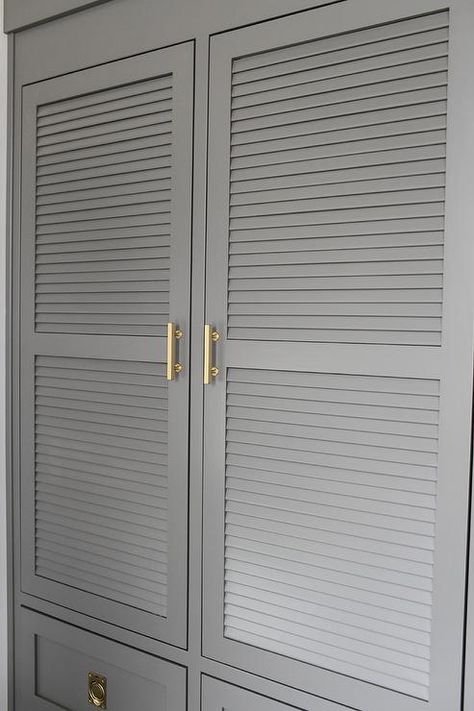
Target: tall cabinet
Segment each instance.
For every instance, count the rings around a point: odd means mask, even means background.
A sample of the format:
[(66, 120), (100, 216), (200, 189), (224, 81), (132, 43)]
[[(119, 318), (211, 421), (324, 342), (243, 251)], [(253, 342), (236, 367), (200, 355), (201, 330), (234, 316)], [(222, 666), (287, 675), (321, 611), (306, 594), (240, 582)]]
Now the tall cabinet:
[(474, 93), (470, 90), (474, 61), (474, 6), (470, 0), (369, 0), (248, 2), (123, 0), (70, 3), (63, 14), (48, 0), (39, 18), (31, 0), (6, 5), (11, 38), (11, 380), (10, 403), (11, 473), (12, 711), (86, 711), (90, 709), (161, 711), (473, 711), (468, 572), (474, 303)]

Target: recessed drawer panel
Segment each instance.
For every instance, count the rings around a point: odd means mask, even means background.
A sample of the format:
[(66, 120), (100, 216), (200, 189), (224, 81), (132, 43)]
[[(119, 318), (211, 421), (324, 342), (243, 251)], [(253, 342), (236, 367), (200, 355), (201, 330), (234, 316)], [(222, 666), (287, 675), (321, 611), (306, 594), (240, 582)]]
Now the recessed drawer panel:
[(21, 663), (17, 665), (17, 711), (51, 711), (58, 709), (73, 711), (90, 711), (95, 708), (111, 711), (129, 711), (134, 708), (143, 711), (184, 711), (186, 707), (186, 670), (179, 666), (83, 631), (39, 614), (23, 610), (21, 618)]
[(258, 694), (210, 677), (203, 676), (202, 685), (202, 704), (201, 711), (343, 711), (342, 707), (322, 699), (313, 698), (309, 706), (306, 701), (303, 706), (283, 703), (277, 700)]

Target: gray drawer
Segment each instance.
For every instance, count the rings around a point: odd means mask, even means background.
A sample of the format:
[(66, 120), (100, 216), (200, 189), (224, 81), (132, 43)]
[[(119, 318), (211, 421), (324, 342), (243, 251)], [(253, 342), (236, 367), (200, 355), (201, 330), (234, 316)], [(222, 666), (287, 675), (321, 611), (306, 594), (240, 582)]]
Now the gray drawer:
[(343, 711), (348, 707), (342, 707), (326, 700), (314, 697), (309, 700), (307, 695), (305, 702), (291, 700), (289, 704), (277, 700), (278, 696), (278, 690), (274, 694), (277, 698), (271, 698), (216, 679), (202, 675), (202, 698), (201, 711)]
[[(89, 703), (89, 683), (97, 700), (101, 693), (100, 684), (106, 687), (106, 711), (129, 711), (134, 708), (143, 711), (186, 711), (186, 672), (184, 668), (76, 628), (48, 617), (24, 609), (21, 614), (21, 645), (16, 684), (17, 702), (16, 711), (51, 711), (59, 709), (70, 711), (89, 711), (100, 706)], [(89, 678), (89, 673), (98, 676)]]
[(287, 705), (241, 688), (215, 679), (207, 676), (203, 676), (202, 683), (202, 706), (201, 711), (304, 711), (301, 709)]
[(302, 711), (294, 707), (286, 705), (279, 702), (212, 678), (207, 677), (203, 677), (202, 692), (202, 711)]

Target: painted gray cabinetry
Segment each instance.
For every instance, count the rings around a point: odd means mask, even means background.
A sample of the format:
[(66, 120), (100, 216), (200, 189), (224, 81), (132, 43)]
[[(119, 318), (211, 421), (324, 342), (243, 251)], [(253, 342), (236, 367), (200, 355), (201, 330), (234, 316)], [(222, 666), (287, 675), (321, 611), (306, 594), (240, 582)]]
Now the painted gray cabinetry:
[(4, 31), (9, 32), (17, 30), (30, 25), (50, 19), (58, 15), (63, 15), (69, 12), (77, 11), (85, 9), (97, 3), (108, 1), (106, 0), (5, 0), (4, 5)]
[[(16, 711), (91, 708), (87, 683), (106, 684), (108, 711), (291, 711), (473, 711), (462, 704), (469, 510), (474, 304), (474, 153), (472, 71), (474, 64), (474, 7), (470, 0), (341, 1), (318, 6), (304, 0), (288, 3), (197, 1), (112, 0), (18, 34), (15, 88), (13, 292), (14, 475)], [(54, 62), (44, 45), (61, 38)], [(32, 66), (33, 48), (46, 68)]]
[(253, 711), (292, 711), (298, 711), (295, 707), (282, 704), (275, 700), (264, 697), (209, 677), (204, 677), (202, 683), (202, 711), (242, 711), (249, 709)]
[[(187, 471), (189, 295), (192, 138), (193, 46), (189, 43), (27, 87), (24, 91), (22, 137), (22, 358), (22, 583), (24, 591), (183, 647), (186, 639)], [(184, 332), (178, 348), (184, 371), (172, 381), (166, 380), (167, 324), (174, 321)]]
[[(98, 677), (104, 689), (105, 708), (123, 711), (138, 708), (148, 711), (186, 711), (186, 669), (117, 644), (26, 610), (22, 613), (19, 632), (22, 660), (18, 675), (18, 693), (19, 707), (33, 711), (52, 711), (59, 708), (71, 711), (85, 711), (95, 707), (88, 700), (89, 673)], [(99, 699), (101, 691), (92, 687), (92, 695)]]
[(460, 220), (461, 203), (469, 200), (462, 187), (460, 145), (470, 132), (457, 107), (462, 98), (463, 55), (470, 41), (464, 27), (467, 4), (420, 15), (415, 11), (435, 4), (403, 2), (391, 6), (367, 2), (326, 8), (211, 38), (208, 268), (213, 277), (207, 291), (207, 317), (222, 333), (217, 348), (220, 374), (205, 393), (204, 652), (211, 657), (365, 711), (457, 708), (462, 666), (463, 599), (466, 517), (457, 518), (468, 502), (470, 390), (460, 384), (471, 383), (471, 317), (459, 322), (466, 301), (460, 281), (470, 239)]

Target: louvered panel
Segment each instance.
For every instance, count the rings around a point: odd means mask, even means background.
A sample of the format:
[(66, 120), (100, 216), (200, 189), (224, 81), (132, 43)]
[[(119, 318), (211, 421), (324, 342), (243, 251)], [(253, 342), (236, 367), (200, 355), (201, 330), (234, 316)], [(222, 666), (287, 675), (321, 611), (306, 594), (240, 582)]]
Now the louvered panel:
[[(429, 15), (365, 29), (341, 35), (298, 44), (260, 54), (239, 58), (234, 61), (234, 66), (236, 73), (260, 71), (260, 67), (268, 67), (284, 62), (342, 50), (345, 58), (354, 59), (361, 57), (377, 55), (379, 51), (379, 45), (385, 44), (384, 49), (389, 52), (410, 46), (419, 46), (433, 41), (433, 34), (437, 37), (446, 38), (446, 15), (442, 13), (434, 13)], [(330, 57), (328, 63), (333, 63)]]
[(164, 335), (169, 311), (169, 281), (173, 187), (173, 84), (171, 74), (162, 77), (38, 106), (36, 125), (36, 206), (35, 325), (37, 331), (61, 333), (143, 335)]
[(228, 286), (228, 337), (235, 339), (440, 346), (443, 263), (448, 24), (448, 13), (436, 14), (309, 42), (233, 60), (232, 71), (229, 277)]
[(57, 103), (50, 103), (39, 106), (37, 114), (40, 125), (49, 124), (63, 121), (67, 112), (66, 120), (71, 116), (84, 115), (89, 115), (97, 112), (101, 113), (108, 110), (117, 108), (117, 104), (131, 106), (137, 106), (137, 96), (144, 97), (150, 97), (151, 93), (165, 91), (171, 89), (172, 83), (170, 76), (165, 76), (131, 85), (120, 86), (109, 89), (105, 92), (98, 92), (84, 96), (75, 96)]
[(102, 124), (114, 124), (118, 121), (129, 119), (136, 116), (144, 117), (148, 115), (155, 115), (171, 108), (172, 92), (171, 85), (168, 89), (164, 88), (140, 94), (140, 101), (137, 105), (135, 96), (128, 96), (124, 99), (104, 102), (95, 106), (62, 112), (56, 116), (43, 117), (38, 115), (38, 135), (47, 136), (56, 135), (71, 129), (79, 129), (97, 124), (97, 114), (102, 118)]
[(163, 364), (115, 360), (45, 356), (37, 356), (35, 372), (35, 567), (37, 575), (164, 617), (167, 612), (167, 502), (168, 424), (167, 387)]
[(430, 640), (438, 438), (439, 381), (422, 379), (253, 370), (229, 368), (227, 386), (226, 473), (225, 502), (225, 637), (425, 699), (429, 698)]

